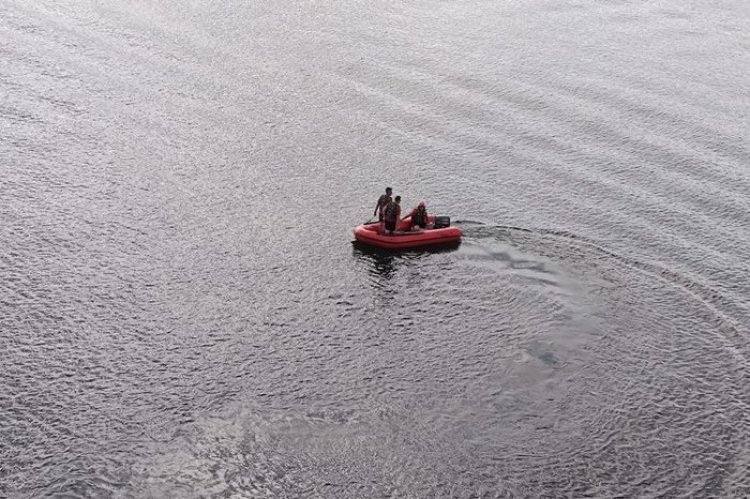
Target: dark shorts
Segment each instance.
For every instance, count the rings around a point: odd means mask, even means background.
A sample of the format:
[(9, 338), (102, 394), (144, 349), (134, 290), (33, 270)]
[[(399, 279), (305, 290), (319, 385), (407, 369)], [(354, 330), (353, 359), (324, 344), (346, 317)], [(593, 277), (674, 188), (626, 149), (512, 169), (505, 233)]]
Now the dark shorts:
[(423, 229), (426, 228), (426, 224), (427, 225), (425, 221), (421, 221), (419, 222), (411, 224), (414, 226), (418, 226)]
[(384, 223), (386, 231), (395, 231), (396, 227), (396, 222), (394, 221), (385, 221)]

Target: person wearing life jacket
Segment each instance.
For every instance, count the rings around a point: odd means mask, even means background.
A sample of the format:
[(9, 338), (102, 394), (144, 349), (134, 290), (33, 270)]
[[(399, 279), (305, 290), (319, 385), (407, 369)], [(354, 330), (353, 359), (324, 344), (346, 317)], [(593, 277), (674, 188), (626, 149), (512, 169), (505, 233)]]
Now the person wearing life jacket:
[(396, 229), (398, 221), (400, 220), (401, 209), (400, 204), (401, 197), (397, 195), (384, 209), (383, 218), (386, 233), (390, 233), (392, 236)]
[(373, 214), (373, 218), (377, 214), (379, 217), (379, 221), (381, 222), (383, 221), (384, 211), (387, 206), (392, 200), (391, 195), (392, 191), (391, 187), (386, 187), (385, 194), (381, 195), (378, 200)]
[(403, 220), (410, 218), (411, 228), (417, 226), (424, 230), (428, 225), (428, 215), (424, 201), (420, 201), (417, 207), (412, 210), (409, 214), (402, 219)]

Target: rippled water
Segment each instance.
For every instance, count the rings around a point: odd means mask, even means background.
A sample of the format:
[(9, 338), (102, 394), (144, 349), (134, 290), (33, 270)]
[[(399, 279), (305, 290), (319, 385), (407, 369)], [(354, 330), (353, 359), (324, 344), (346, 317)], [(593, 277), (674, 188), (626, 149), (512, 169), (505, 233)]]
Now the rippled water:
[[(0, 347), (0, 496), (16, 497), (741, 497), (750, 494), (749, 256), (750, 5), (743, 1), (458, 1), (98, 2), (9, 0), (0, 4)], [(351, 228), (366, 219), (386, 184), (410, 206), (420, 199), (464, 228), (466, 238), (458, 250), (383, 254), (352, 246)]]

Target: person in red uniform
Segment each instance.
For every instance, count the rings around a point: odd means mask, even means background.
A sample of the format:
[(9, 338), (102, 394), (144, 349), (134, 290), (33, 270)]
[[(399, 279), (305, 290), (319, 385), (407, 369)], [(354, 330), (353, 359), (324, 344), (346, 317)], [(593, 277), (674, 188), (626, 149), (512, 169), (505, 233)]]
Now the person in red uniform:
[(383, 215), (383, 219), (386, 233), (390, 233), (391, 236), (396, 229), (398, 221), (400, 220), (401, 209), (400, 204), (401, 197), (397, 195), (385, 208)]
[(383, 221), (384, 211), (387, 206), (392, 200), (391, 196), (392, 192), (391, 186), (385, 189), (385, 194), (381, 195), (378, 200), (373, 214), (373, 218), (377, 214), (379, 217), (379, 221), (381, 222)]
[(410, 217), (411, 228), (417, 226), (423, 229), (428, 228), (428, 216), (425, 203), (424, 201), (420, 201), (417, 207), (413, 209), (410, 213), (403, 218), (402, 221)]

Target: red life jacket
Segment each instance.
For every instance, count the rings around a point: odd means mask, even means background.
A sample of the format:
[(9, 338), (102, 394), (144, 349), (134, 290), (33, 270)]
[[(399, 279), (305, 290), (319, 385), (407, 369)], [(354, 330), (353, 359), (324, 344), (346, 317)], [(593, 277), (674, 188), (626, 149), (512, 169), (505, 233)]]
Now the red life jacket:
[(384, 213), (384, 220), (390, 222), (396, 222), (400, 214), (400, 206), (393, 201), (391, 201), (386, 207)]
[(411, 221), (412, 225), (426, 225), (428, 222), (428, 215), (426, 211), (426, 208), (422, 207), (417, 207), (412, 211), (411, 216)]

